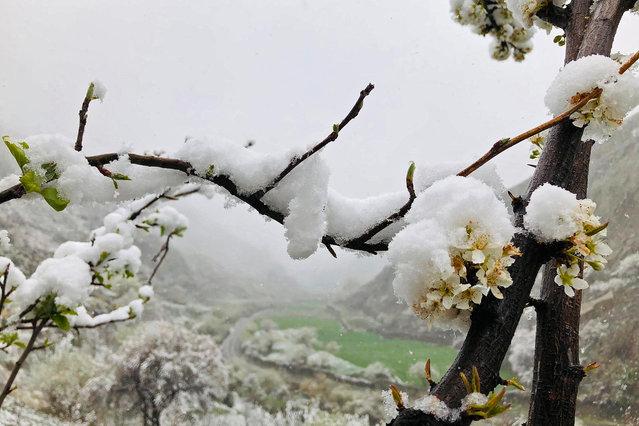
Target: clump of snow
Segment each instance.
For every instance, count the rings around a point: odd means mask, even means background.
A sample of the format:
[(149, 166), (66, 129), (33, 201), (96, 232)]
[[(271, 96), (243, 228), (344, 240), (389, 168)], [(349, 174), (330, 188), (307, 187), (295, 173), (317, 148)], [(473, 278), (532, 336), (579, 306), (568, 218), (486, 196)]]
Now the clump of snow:
[(69, 307), (75, 307), (87, 298), (91, 290), (91, 273), (89, 265), (77, 257), (72, 256), (63, 258), (50, 258), (40, 263), (32, 276), (21, 284), (14, 293), (14, 299), (20, 306), (27, 307), (43, 295), (51, 293), (56, 295), (55, 303)]
[(393, 287), (396, 295), (407, 303), (421, 318), (428, 318), (439, 325), (463, 329), (467, 326), (471, 311), (489, 291), (497, 298), (504, 297), (498, 287), (509, 287), (513, 283), (507, 269), (514, 261), (511, 256), (519, 254), (509, 243), (515, 231), (506, 207), (496, 196), (491, 188), (477, 179), (452, 176), (435, 183), (418, 196), (406, 218), (408, 224), (391, 242), (388, 255), (396, 271)]
[(556, 186), (546, 183), (535, 190), (531, 196), (524, 218), (524, 223), (527, 230), (535, 235), (537, 239), (543, 242), (548, 242), (566, 239), (576, 233), (580, 229), (579, 213), (580, 209), (595, 209), (590, 200), (577, 200), (576, 195)]
[(557, 76), (546, 93), (545, 102), (551, 113), (555, 115), (559, 115), (570, 108), (597, 87), (603, 89), (603, 93), (597, 98), (591, 100), (583, 107), (572, 115), (573, 124), (578, 127), (586, 126), (582, 140), (594, 140), (600, 142), (606, 141), (621, 124), (628, 113), (639, 104), (639, 79), (631, 71), (619, 75), (619, 64), (613, 59), (599, 55), (591, 55), (569, 63), (564, 68)]
[(466, 411), (468, 407), (472, 404), (473, 405), (478, 405), (480, 406), (486, 404), (488, 401), (488, 397), (480, 392), (474, 392), (469, 394), (462, 400), (460, 408), (462, 411)]
[(0, 257), (0, 279), (4, 279), (3, 276), (6, 270), (7, 275), (7, 279), (6, 283), (7, 287), (7, 291), (12, 288), (20, 286), (26, 279), (24, 275), (19, 268), (16, 267), (11, 260), (5, 257)]
[(138, 293), (142, 298), (152, 298), (154, 294), (154, 291), (152, 286), (150, 285), (146, 285), (139, 288)]
[(286, 214), (284, 221), (285, 235), (288, 241), (287, 250), (292, 259), (305, 259), (316, 251), (322, 238), (326, 232), (327, 226), (326, 207), (328, 196), (329, 168), (318, 154), (307, 159), (284, 178), (279, 185), (267, 194), (264, 198), (265, 203)]
[(576, 195), (550, 184), (544, 184), (535, 190), (531, 196), (524, 220), (525, 227), (539, 240), (543, 242), (558, 241), (564, 240), (572, 244), (565, 252), (563, 263), (558, 266), (554, 282), (563, 287), (566, 294), (571, 297), (575, 294), (573, 289), (584, 289), (588, 287), (587, 283), (581, 276), (580, 261), (596, 270), (602, 270), (607, 262), (605, 257), (613, 251), (602, 239), (606, 235), (605, 228), (600, 222), (600, 218), (594, 215), (596, 204), (590, 199), (577, 200)]
[(99, 99), (102, 103), (104, 100), (106, 95), (107, 89), (105, 85), (100, 81), (99, 80), (95, 80), (91, 83), (93, 86), (93, 99)]
[(418, 400), (417, 400), (413, 406), (414, 409), (418, 409), (426, 413), (431, 413), (437, 418), (451, 423), (459, 420), (461, 411), (458, 409), (453, 409), (449, 407), (435, 395), (428, 395)]
[(143, 223), (153, 226), (157, 226), (160, 227), (162, 235), (170, 235), (174, 233), (180, 233), (188, 227), (188, 219), (174, 208), (170, 206), (164, 206), (147, 215)]
[[(390, 389), (381, 391), (381, 396), (385, 415), (387, 420), (389, 421), (397, 416), (397, 406), (394, 400), (392, 395), (392, 391)], [(404, 406), (408, 406), (409, 398), (407, 393), (401, 390), (400, 393)]]
[(220, 137), (215, 138), (192, 138), (187, 140), (184, 145), (177, 153), (177, 157), (189, 162), (194, 168), (198, 175), (205, 177), (222, 175), (227, 176), (236, 184), (240, 193), (246, 195), (254, 193), (268, 184), (287, 166), (291, 158), (300, 152), (291, 152), (277, 155), (261, 153), (255, 150), (246, 148)]

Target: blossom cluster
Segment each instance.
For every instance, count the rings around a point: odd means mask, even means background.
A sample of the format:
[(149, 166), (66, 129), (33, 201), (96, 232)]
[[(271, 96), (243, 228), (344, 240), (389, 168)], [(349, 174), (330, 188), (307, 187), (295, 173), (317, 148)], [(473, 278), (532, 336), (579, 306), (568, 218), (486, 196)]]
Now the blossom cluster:
[(545, 99), (546, 105), (554, 115), (558, 115), (569, 109), (598, 87), (604, 91), (600, 95), (592, 99), (583, 107), (571, 115), (574, 126), (585, 128), (582, 140), (594, 140), (598, 142), (603, 142), (610, 138), (611, 134), (620, 127), (627, 114), (639, 104), (639, 80), (632, 69), (624, 74), (619, 74), (619, 63), (610, 58), (599, 55), (591, 55), (569, 63), (562, 69), (548, 89)]
[(389, 258), (395, 264), (396, 274), (393, 284), (396, 295), (407, 302), (419, 316), (444, 325), (464, 329), (470, 317), (470, 312), (490, 293), (497, 298), (503, 298), (500, 288), (509, 287), (512, 283), (508, 268), (520, 252), (509, 243), (514, 232), (506, 207), (495, 195), (492, 189), (477, 179), (453, 176), (439, 181), (420, 194), (407, 217), (408, 225), (394, 238), (389, 247)]
[(549, 33), (552, 29), (552, 25), (536, 16), (539, 11), (551, 4), (561, 7), (567, 2), (564, 0), (507, 0), (508, 7), (512, 12), (515, 17), (527, 27), (529, 28), (535, 25), (545, 30)]
[(603, 239), (606, 234), (606, 224), (601, 224), (599, 217), (594, 215), (596, 204), (590, 199), (578, 200), (575, 195), (561, 188), (548, 184), (544, 184), (532, 193), (524, 220), (525, 227), (541, 242), (564, 241), (570, 244), (559, 259), (560, 263), (554, 282), (563, 287), (566, 294), (571, 297), (575, 294), (574, 289), (582, 290), (588, 287), (587, 283), (581, 276), (581, 263), (586, 267), (591, 267), (595, 270), (602, 270), (607, 262), (606, 258), (612, 251)]
[(525, 27), (519, 20), (515, 18), (504, 0), (450, 0), (453, 19), (461, 24), (471, 26), (473, 31), (481, 35), (489, 35), (494, 38), (490, 48), (493, 58), (500, 60), (508, 59), (512, 55), (516, 61), (521, 61), (532, 48), (531, 39), (534, 31)]
[(149, 285), (143, 285), (138, 290), (138, 297), (125, 305), (99, 315), (91, 316), (85, 305), (96, 289), (109, 288), (114, 280), (134, 278), (141, 266), (141, 253), (134, 241), (141, 228), (148, 230), (159, 228), (176, 235), (184, 230), (188, 223), (185, 217), (169, 207), (162, 207), (147, 215), (139, 215), (136, 219), (131, 219), (133, 213), (147, 204), (155, 195), (135, 201), (127, 207), (121, 207), (106, 216), (102, 226), (92, 231), (89, 242), (68, 241), (60, 245), (51, 257), (40, 263), (33, 274), (27, 278), (8, 258), (0, 257), (0, 269), (6, 272), (6, 290), (12, 293), (11, 313), (10, 321), (19, 319), (16, 315), (26, 309), (32, 309), (36, 316), (42, 310), (39, 306), (48, 306), (48, 311), (53, 312), (52, 319), (59, 327), (65, 329), (76, 326), (95, 326), (109, 322), (125, 320), (140, 315), (143, 310), (143, 304), (153, 296), (153, 288)]

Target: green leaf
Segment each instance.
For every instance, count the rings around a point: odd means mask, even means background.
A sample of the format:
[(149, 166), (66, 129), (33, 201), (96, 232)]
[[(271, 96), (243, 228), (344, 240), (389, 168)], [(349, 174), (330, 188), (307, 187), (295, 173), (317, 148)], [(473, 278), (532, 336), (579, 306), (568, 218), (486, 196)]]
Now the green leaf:
[(604, 224), (597, 227), (595, 227), (586, 230), (586, 235), (589, 236), (593, 236), (607, 228), (609, 224), (609, 222), (604, 223)]
[(103, 263), (109, 256), (110, 253), (106, 251), (103, 251), (100, 256), (98, 263), (99, 264)]
[(19, 179), (25, 189), (26, 193), (37, 192), (41, 192), (41, 187), (38, 178), (33, 170), (25, 174)]
[(85, 99), (90, 99), (90, 100), (94, 99), (93, 93), (94, 91), (94, 84), (92, 81), (89, 86), (85, 96)]
[(43, 188), (40, 192), (43, 197), (48, 204), (56, 211), (60, 211), (64, 210), (69, 203), (69, 200), (66, 200), (59, 196), (58, 191), (54, 188)]
[(117, 173), (115, 173), (111, 175), (112, 179), (117, 180), (125, 180), (130, 181), (131, 179), (131, 178), (123, 174)]
[(334, 124), (333, 127), (333, 131), (334, 133), (338, 133), (340, 129), (339, 128), (339, 124)]
[(558, 43), (563, 37), (563, 35), (558, 35), (554, 37), (553, 42), (554, 43)]
[(132, 180), (127, 176), (122, 174), (116, 173), (110, 176), (112, 180), (114, 186), (116, 190), (118, 189), (118, 185), (117, 181), (120, 180)]
[(17, 342), (13, 343), (17, 346), (23, 349), (26, 349), (26, 345), (24, 343), (17, 341)]
[(70, 325), (68, 320), (66, 316), (59, 314), (53, 314), (51, 318), (56, 325), (62, 330), (67, 331), (70, 329)]
[(4, 334), (0, 335), (0, 341), (4, 343), (8, 346), (14, 343), (18, 339), (18, 335), (17, 333), (14, 333), (10, 334)]
[[(23, 148), (17, 145), (10, 142), (8, 136), (3, 136), (2, 138), (14, 158), (23, 172), (24, 174), (24, 167), (29, 161), (27, 157)], [(25, 142), (25, 145), (20, 144), (24, 147), (28, 147)]]
[(41, 166), (45, 171), (45, 182), (49, 182), (58, 178), (59, 177), (56, 166), (57, 166), (55, 162), (47, 162), (49, 163), (45, 163)]
[(210, 178), (214, 176), (214, 172), (215, 166), (214, 164), (211, 164), (208, 169), (206, 173), (206, 177)]
[(412, 182), (413, 180), (414, 174), (416, 167), (414, 162), (412, 161), (411, 160), (409, 168), (407, 172), (406, 179), (407, 183), (408, 181)]

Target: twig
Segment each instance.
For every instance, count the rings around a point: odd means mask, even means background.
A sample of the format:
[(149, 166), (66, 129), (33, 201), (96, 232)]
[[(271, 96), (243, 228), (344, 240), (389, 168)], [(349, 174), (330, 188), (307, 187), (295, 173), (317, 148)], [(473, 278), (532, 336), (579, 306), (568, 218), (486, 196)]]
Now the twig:
[(2, 282), (1, 287), (0, 308), (0, 315), (2, 312), (5, 301), (7, 297), (6, 291), (6, 287), (8, 279), (8, 275), (10, 266), (10, 264), (8, 264), (3, 274)]
[(494, 144), (488, 152), (469, 166), (457, 174), (457, 176), (467, 176), (485, 164), (490, 160), (506, 150), (527, 139), (541, 132), (557, 125), (564, 120), (568, 118), (575, 112), (587, 104), (591, 100), (602, 94), (602, 88), (596, 88), (586, 95), (576, 104), (568, 110), (556, 117), (513, 138), (505, 138), (498, 141)]
[(627, 61), (621, 66), (619, 70), (619, 74), (624, 74), (633, 64), (639, 60), (639, 51), (638, 51)]
[[(513, 138), (508, 138), (502, 139), (495, 143), (491, 149), (483, 156), (458, 174), (458, 176), (467, 176), (492, 159), (504, 151), (529, 138), (545, 130), (553, 127), (557, 125), (562, 121), (570, 117), (575, 112), (587, 104), (591, 100), (595, 98), (601, 94), (603, 90), (597, 87), (583, 97), (575, 105), (558, 116), (536, 127)], [(625, 73), (639, 58), (639, 50), (625, 63), (619, 68), (619, 74)]]
[(137, 218), (143, 211), (152, 205), (159, 200), (164, 198), (165, 199), (176, 200), (181, 197), (185, 196), (190, 195), (199, 191), (201, 189), (198, 187), (193, 189), (184, 191), (180, 193), (172, 195), (166, 195), (170, 192), (170, 188), (161, 194), (158, 194), (147, 203), (143, 206), (134, 212), (129, 216), (128, 220), (133, 220)]
[(406, 213), (410, 210), (414, 201), (416, 198), (416, 194), (414, 189), (413, 178), (415, 169), (415, 165), (412, 161), (406, 176), (406, 187), (409, 194), (409, 199), (398, 211), (392, 214), (368, 230), (362, 235), (351, 240), (346, 245), (352, 244), (356, 245), (360, 245), (365, 243), (378, 233), (398, 220), (404, 217)]
[(0, 407), (1, 407), (5, 399), (14, 389), (12, 386), (15, 379), (24, 362), (33, 348), (36, 340), (38, 336), (45, 324), (46, 320), (42, 320), (38, 326), (37, 319), (32, 320), (33, 326), (33, 331), (27, 344), (21, 355), (14, 365), (10, 375), (6, 382), (3, 390), (0, 394)]
[(358, 115), (363, 106), (363, 101), (370, 93), (374, 89), (374, 85), (369, 83), (367, 87), (361, 91), (358, 99), (353, 107), (340, 124), (335, 126), (332, 132), (322, 141), (313, 147), (309, 151), (298, 157), (294, 157), (289, 164), (272, 182), (262, 189), (253, 194), (253, 197), (260, 199), (267, 193), (278, 185), (281, 180), (300, 164), (308, 158), (320, 150), (329, 143), (337, 139), (341, 130), (354, 118)]
[(77, 137), (74, 149), (78, 152), (82, 150), (83, 137), (85, 128), (87, 121), (89, 104), (93, 98), (92, 94), (93, 94), (94, 83), (91, 83), (83, 101), (82, 106), (79, 112), (79, 125)]
[[(169, 249), (169, 244), (170, 240), (174, 233), (170, 233), (167, 237), (166, 241), (163, 245), (158, 253), (154, 256), (153, 261), (157, 261), (157, 262), (147, 282), (147, 284), (151, 285), (153, 279), (168, 253)], [(158, 261), (158, 257), (160, 257)]]
[(324, 243), (325, 246), (331, 255), (335, 258), (337, 258), (337, 255), (335, 251), (330, 244)]

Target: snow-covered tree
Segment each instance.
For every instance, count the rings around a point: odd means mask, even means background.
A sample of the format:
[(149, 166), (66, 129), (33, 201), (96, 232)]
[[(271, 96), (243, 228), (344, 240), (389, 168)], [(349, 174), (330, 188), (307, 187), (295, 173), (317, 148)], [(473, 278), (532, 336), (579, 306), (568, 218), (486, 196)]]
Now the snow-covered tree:
[(213, 401), (220, 400), (226, 396), (228, 385), (228, 374), (220, 352), (212, 338), (192, 333), (182, 328), (166, 322), (153, 322), (129, 338), (115, 355), (110, 366), (112, 376), (107, 380), (101, 377), (94, 379), (94, 386), (86, 385), (102, 396), (106, 391), (105, 400), (114, 404), (115, 409), (127, 413), (127, 417), (141, 415), (145, 425), (160, 425), (160, 419), (167, 408), (173, 407), (172, 413), (206, 413), (206, 407)]
[[(130, 153), (110, 153), (86, 157), (81, 153), (87, 110), (92, 99), (104, 99), (105, 87), (93, 82), (80, 112), (80, 128), (75, 142), (58, 136), (35, 137), (22, 141), (4, 139), (21, 171), (0, 181), (0, 203), (23, 197), (42, 198), (57, 211), (69, 204), (143, 198), (109, 216), (87, 243), (65, 243), (27, 279), (8, 258), (0, 258), (3, 275), (1, 310), (7, 295), (12, 294), (14, 311), (2, 333), (8, 347), (19, 340), (11, 327), (26, 327), (33, 333), (14, 369), (16, 374), (44, 326), (61, 328), (89, 326), (130, 318), (152, 292), (150, 286), (140, 288), (140, 299), (105, 316), (90, 316), (85, 305), (94, 287), (117, 275), (129, 276), (137, 272), (139, 255), (132, 244), (136, 229), (158, 229), (165, 236), (179, 235), (186, 223), (178, 213), (165, 207), (142, 217), (137, 212), (158, 198), (192, 191), (193, 185), (215, 188), (284, 226), (291, 258), (307, 258), (322, 246), (336, 257), (335, 247), (375, 254), (386, 250), (395, 267), (394, 292), (427, 321), (467, 331), (466, 339), (453, 365), (437, 384), (428, 376), (432, 394), (408, 409), (400, 392), (391, 392), (398, 414), (391, 424), (464, 424), (501, 413), (507, 408), (493, 391), (498, 385), (519, 385), (498, 375), (525, 306), (537, 308), (535, 360), (528, 425), (573, 424), (578, 385), (590, 367), (580, 365), (578, 344), (581, 292), (589, 286), (583, 278), (584, 268), (602, 269), (611, 250), (604, 241), (606, 225), (595, 214), (595, 202), (586, 199), (588, 167), (592, 143), (606, 141), (639, 102), (639, 81), (635, 64), (639, 55), (610, 57), (612, 42), (623, 15), (639, 8), (637, 0), (450, 0), (453, 19), (494, 40), (491, 49), (493, 58), (522, 60), (532, 48), (531, 39), (535, 27), (563, 29), (564, 34), (555, 40), (566, 49), (565, 66), (547, 91), (545, 103), (555, 118), (519, 135), (497, 141), (483, 157), (464, 169), (432, 168), (424, 172), (413, 163), (406, 174), (406, 191), (359, 200), (349, 199), (328, 187), (329, 171), (320, 154), (360, 112), (374, 85), (364, 87), (349, 114), (320, 142), (306, 149), (279, 154), (263, 153), (220, 139), (190, 138), (173, 156), (153, 156)], [(496, 174), (483, 165), (503, 151), (532, 137), (539, 160), (527, 193), (508, 198)], [(544, 273), (540, 299), (529, 297), (536, 276), (542, 266)], [(12, 373), (0, 401), (7, 395), (16, 376)], [(515, 217), (510, 215), (503, 200), (511, 201)], [(7, 245), (7, 234), (0, 234), (0, 247)]]

